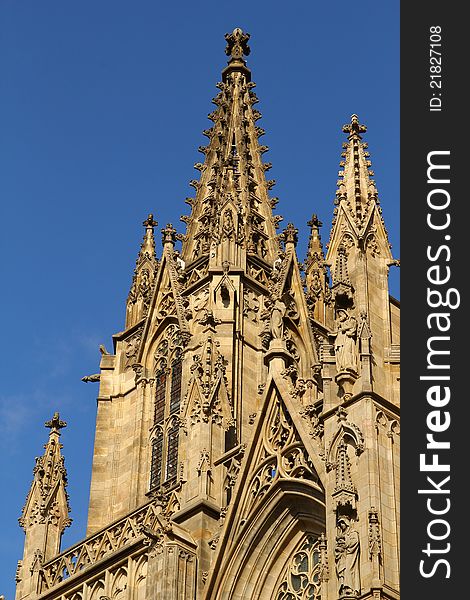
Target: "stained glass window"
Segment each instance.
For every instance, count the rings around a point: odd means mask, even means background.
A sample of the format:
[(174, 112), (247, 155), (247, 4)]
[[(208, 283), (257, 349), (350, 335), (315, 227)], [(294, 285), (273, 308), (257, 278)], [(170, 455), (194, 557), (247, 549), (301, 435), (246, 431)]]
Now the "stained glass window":
[(165, 405), (166, 385), (166, 375), (165, 371), (161, 371), (156, 374), (156, 379), (155, 383), (156, 387), (155, 394), (155, 407), (154, 420), (155, 424), (159, 423), (163, 420), (164, 416)]
[(163, 434), (160, 428), (158, 428), (152, 443), (151, 470), (150, 488), (152, 489), (160, 485), (162, 470), (163, 444)]

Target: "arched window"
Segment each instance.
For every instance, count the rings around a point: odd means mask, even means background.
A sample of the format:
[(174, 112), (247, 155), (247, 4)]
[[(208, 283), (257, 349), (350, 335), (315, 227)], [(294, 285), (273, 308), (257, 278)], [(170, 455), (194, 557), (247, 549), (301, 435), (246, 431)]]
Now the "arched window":
[(278, 587), (276, 595), (274, 596), (275, 600), (320, 600), (320, 581), (321, 575), (320, 552), (319, 543), (316, 537), (312, 535), (307, 535), (290, 559), (284, 574), (282, 582)]
[(175, 325), (170, 325), (165, 331), (155, 353), (155, 368), (154, 420), (151, 437), (150, 491), (163, 486), (167, 488), (172, 486), (177, 481), (178, 467), (179, 419), (181, 397), (182, 356), (179, 331)]

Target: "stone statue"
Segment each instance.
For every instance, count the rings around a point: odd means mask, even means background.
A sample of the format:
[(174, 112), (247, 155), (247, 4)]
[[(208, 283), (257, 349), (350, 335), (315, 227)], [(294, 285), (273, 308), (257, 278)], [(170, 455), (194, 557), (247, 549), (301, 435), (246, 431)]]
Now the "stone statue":
[(338, 534), (336, 538), (335, 552), (336, 572), (338, 580), (338, 590), (339, 598), (346, 598), (358, 596), (360, 592), (360, 584), (359, 561), (360, 545), (358, 532), (352, 527), (351, 521), (348, 517), (342, 516), (337, 520)]
[(228, 209), (224, 212), (223, 219), (223, 225), (222, 227), (223, 231), (223, 235), (225, 239), (232, 239), (234, 231), (234, 227), (232, 211)]
[(273, 339), (283, 339), (284, 326), (283, 319), (286, 313), (286, 305), (278, 298), (274, 303), (271, 314), (270, 328)]
[(350, 316), (346, 310), (340, 309), (338, 312), (338, 317), (336, 321), (337, 329), (335, 343), (335, 348), (336, 364), (338, 372), (350, 369), (356, 371), (357, 367), (356, 341), (357, 325), (357, 321), (354, 317)]

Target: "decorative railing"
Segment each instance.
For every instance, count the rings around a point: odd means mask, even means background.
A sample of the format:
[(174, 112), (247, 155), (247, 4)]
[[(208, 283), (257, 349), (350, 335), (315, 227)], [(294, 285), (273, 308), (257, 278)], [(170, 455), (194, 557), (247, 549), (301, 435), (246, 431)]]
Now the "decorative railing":
[(89, 567), (111, 554), (121, 549), (140, 538), (145, 538), (144, 528), (153, 529), (157, 518), (157, 508), (152, 501), (130, 514), (66, 550), (42, 566), (42, 579), (41, 592), (45, 592), (62, 582), (78, 574), (84, 569)]

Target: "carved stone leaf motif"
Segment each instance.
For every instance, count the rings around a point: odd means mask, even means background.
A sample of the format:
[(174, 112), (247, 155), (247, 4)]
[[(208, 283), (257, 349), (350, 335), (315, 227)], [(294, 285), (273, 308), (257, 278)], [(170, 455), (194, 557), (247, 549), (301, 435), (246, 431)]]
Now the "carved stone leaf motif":
[(322, 438), (324, 431), (324, 425), (320, 420), (319, 416), (322, 410), (321, 407), (310, 404), (304, 407), (300, 412), (300, 415), (307, 420), (310, 426), (310, 435), (315, 438)]
[(318, 485), (319, 478), (305, 448), (281, 399), (277, 397), (274, 401), (273, 409), (270, 417), (267, 421), (262, 433), (259, 456), (258, 457), (259, 464), (252, 475), (248, 483), (249, 496), (244, 511), (244, 521), (254, 505), (260, 501), (275, 482), (280, 478), (292, 478), (306, 480)]
[(301, 543), (290, 559), (282, 580), (275, 595), (275, 600), (320, 600), (322, 573), (322, 568), (320, 542), (314, 535), (308, 535)]

